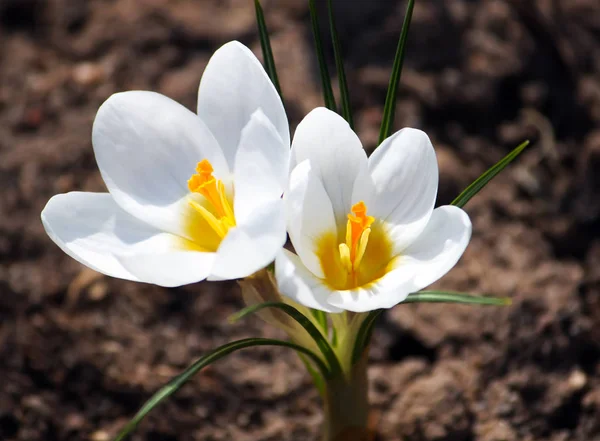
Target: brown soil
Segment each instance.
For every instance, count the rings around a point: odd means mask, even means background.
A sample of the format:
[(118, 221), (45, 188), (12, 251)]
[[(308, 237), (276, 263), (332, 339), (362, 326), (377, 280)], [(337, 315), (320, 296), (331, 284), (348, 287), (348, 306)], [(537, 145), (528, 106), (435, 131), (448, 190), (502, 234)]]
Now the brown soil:
[[(441, 168), (440, 203), (448, 203), (463, 187), (535, 129), (540, 132), (540, 142), (466, 206), (474, 222), (474, 238), (461, 262), (438, 287), (510, 297), (515, 302), (508, 308), (421, 305), (397, 307), (387, 313), (375, 332), (372, 353), (372, 399), (379, 416), (380, 440), (443, 441), (600, 441), (600, 179), (595, 175), (600, 165), (600, 6), (596, 0), (515, 1), (417, 0), (399, 99), (396, 125), (422, 127), (434, 140)], [(169, 290), (106, 278), (87, 270), (62, 253), (45, 235), (38, 215), (51, 195), (72, 190), (103, 191), (90, 143), (91, 124), (98, 106), (113, 92), (132, 89), (156, 90), (194, 108), (198, 81), (210, 54), (225, 41), (238, 38), (259, 52), (251, 0), (0, 0), (0, 440), (109, 440), (153, 391), (204, 351), (242, 336), (281, 335), (256, 319), (230, 326), (225, 318), (242, 306), (236, 284), (202, 284)], [(319, 399), (295, 354), (283, 350), (261, 349), (239, 353), (205, 371), (140, 426), (134, 440), (316, 440), (321, 417)], [(366, 146), (374, 147), (392, 59), (405, 3), (391, 0), (336, 2), (358, 130)], [(321, 102), (305, 0), (263, 0), (288, 109), (292, 124)]]

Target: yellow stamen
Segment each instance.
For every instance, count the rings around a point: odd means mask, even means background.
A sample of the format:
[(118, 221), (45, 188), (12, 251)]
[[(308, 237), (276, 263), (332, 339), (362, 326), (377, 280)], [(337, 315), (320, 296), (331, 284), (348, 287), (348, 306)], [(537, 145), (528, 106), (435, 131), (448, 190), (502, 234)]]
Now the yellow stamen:
[(352, 269), (356, 271), (361, 262), (366, 250), (367, 245), (371, 230), (370, 228), (366, 228), (362, 233), (358, 242), (357, 247), (356, 254), (353, 263)]
[(214, 170), (211, 164), (207, 159), (203, 159), (196, 167), (196, 174), (192, 175), (188, 181), (188, 188), (193, 193), (197, 193), (204, 196), (213, 212), (196, 201), (191, 199), (189, 200), (189, 204), (203, 217), (208, 224), (217, 234), (222, 239), (230, 228), (236, 225), (234, 213), (232, 208), (227, 198), (225, 187), (222, 181), (215, 178), (212, 174)]
[(350, 249), (346, 243), (341, 243), (343, 244), (339, 244), (339, 248), (340, 260), (343, 266), (349, 274), (352, 271), (353, 267), (353, 263), (350, 256)]

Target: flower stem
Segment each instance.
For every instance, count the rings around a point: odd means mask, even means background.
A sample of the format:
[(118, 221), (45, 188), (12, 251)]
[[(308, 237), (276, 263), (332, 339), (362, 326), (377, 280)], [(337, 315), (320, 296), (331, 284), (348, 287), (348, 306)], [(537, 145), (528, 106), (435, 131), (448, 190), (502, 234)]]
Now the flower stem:
[(322, 441), (368, 441), (374, 438), (372, 430), (369, 426), (368, 382), (367, 373), (367, 350), (351, 369), (349, 373), (343, 374), (326, 380), (326, 391), (324, 399), (325, 417)]

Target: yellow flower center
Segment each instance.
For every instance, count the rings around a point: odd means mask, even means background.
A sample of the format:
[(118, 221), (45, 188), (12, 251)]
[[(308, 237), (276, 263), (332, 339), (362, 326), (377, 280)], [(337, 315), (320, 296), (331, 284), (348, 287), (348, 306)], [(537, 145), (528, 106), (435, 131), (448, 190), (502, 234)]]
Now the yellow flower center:
[(332, 233), (324, 234), (317, 242), (317, 252), (325, 278), (325, 282), (332, 288), (338, 290), (352, 289), (372, 283), (389, 271), (392, 261), (392, 246), (384, 230), (381, 222), (377, 222), (375, 218), (367, 215), (367, 206), (361, 201), (352, 206), (351, 211), (347, 216), (347, 221), (344, 236), (339, 237)]
[[(203, 251), (216, 251), (221, 241), (225, 236), (230, 228), (236, 225), (235, 218), (230, 198), (227, 193), (224, 183), (213, 176), (213, 167), (207, 159), (203, 159), (196, 167), (196, 172), (188, 181), (188, 187), (191, 193), (188, 202), (191, 208), (190, 212), (186, 213), (185, 226), (186, 232), (194, 244), (188, 244), (187, 248), (191, 248)], [(199, 194), (203, 197), (194, 197)]]

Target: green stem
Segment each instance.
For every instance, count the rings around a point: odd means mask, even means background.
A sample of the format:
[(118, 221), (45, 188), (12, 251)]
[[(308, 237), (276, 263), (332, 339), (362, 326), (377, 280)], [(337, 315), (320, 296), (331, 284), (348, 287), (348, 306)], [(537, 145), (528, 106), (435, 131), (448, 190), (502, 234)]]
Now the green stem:
[(322, 441), (359, 441), (371, 439), (368, 424), (369, 411), (367, 365), (367, 350), (347, 375), (340, 375), (326, 380), (324, 401), (325, 417)]

